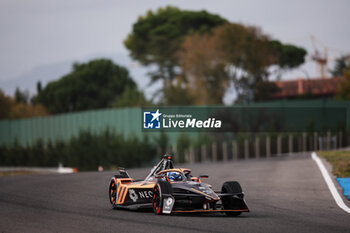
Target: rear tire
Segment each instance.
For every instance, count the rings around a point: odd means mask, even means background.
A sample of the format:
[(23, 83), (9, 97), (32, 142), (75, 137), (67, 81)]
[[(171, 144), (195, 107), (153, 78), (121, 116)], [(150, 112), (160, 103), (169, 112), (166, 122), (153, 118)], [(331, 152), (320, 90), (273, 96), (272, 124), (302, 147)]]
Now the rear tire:
[(165, 181), (158, 181), (154, 187), (153, 189), (152, 200), (152, 206), (153, 210), (156, 215), (160, 215), (163, 214), (162, 211), (163, 206), (164, 198), (163, 194), (172, 194), (172, 189), (171, 184)]
[(109, 199), (113, 209), (117, 208), (117, 197), (118, 199), (117, 190), (117, 185), (114, 179), (112, 179), (110, 183), (109, 190)]
[[(222, 193), (242, 193), (242, 189), (240, 185), (237, 181), (227, 181), (229, 182), (225, 182), (222, 187)], [(222, 202), (224, 209), (232, 210), (233, 209), (237, 208), (237, 204), (235, 202), (235, 198), (230, 196), (226, 197), (224, 197), (222, 198)], [(227, 216), (238, 216), (243, 212), (236, 211), (238, 212), (225, 212)]]

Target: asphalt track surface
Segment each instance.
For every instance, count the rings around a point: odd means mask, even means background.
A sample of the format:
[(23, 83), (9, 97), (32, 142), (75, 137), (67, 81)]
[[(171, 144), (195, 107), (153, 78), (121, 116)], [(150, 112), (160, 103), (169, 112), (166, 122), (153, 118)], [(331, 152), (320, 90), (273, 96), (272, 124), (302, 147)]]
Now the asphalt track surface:
[[(246, 194), (246, 200), (251, 212), (245, 213), (238, 217), (227, 217), (222, 214), (179, 214), (168, 216), (157, 216), (150, 212), (140, 212), (124, 210), (111, 210), (107, 196), (107, 187), (113, 172), (90, 172), (60, 175), (58, 174), (0, 177), (0, 232), (99, 232), (163, 232), (292, 232), (350, 232), (350, 216), (336, 205), (317, 166), (308, 153), (304, 154), (277, 158), (252, 160), (210, 164), (212, 163), (187, 165), (196, 174), (210, 174), (207, 182), (212, 184), (215, 190), (220, 190), (223, 181), (238, 180)], [(149, 169), (133, 169), (128, 172), (137, 179), (145, 177)], [(348, 206), (350, 201), (345, 201)]]

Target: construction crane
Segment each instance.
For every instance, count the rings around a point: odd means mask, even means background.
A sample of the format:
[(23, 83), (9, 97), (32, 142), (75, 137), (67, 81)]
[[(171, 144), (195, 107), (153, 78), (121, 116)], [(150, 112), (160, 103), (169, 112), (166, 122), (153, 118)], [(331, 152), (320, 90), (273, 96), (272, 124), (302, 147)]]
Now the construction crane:
[(320, 76), (323, 80), (325, 78), (326, 74), (325, 70), (326, 70), (327, 65), (328, 61), (328, 49), (326, 46), (322, 46), (324, 47), (324, 52), (322, 55), (319, 51), (316, 46), (316, 40), (314, 36), (312, 34), (311, 36), (312, 43), (314, 50), (314, 54), (310, 57), (318, 64), (319, 68)]

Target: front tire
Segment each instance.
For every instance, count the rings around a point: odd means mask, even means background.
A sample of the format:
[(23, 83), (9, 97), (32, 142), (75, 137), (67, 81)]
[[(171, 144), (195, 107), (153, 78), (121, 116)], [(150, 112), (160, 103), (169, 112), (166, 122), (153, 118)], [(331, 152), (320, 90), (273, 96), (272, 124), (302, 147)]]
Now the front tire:
[[(242, 193), (242, 189), (240, 185), (237, 181), (227, 181), (229, 182), (225, 182), (222, 187), (222, 193), (231, 193), (233, 194)], [(232, 196), (222, 197), (222, 202), (224, 209), (231, 210), (235, 209), (240, 208), (240, 206), (237, 202), (235, 198)], [(235, 212), (231, 212), (227, 211), (229, 212), (225, 212), (227, 216), (239, 216), (242, 212), (239, 211)]]
[(153, 210), (156, 215), (158, 215), (162, 214), (162, 209), (163, 199), (161, 193), (159, 184), (156, 184), (153, 190), (153, 194), (152, 203)]
[(152, 204), (153, 210), (156, 215), (160, 215), (163, 214), (162, 211), (164, 200), (164, 195), (162, 194), (172, 194), (172, 189), (171, 184), (165, 181), (158, 181), (154, 187), (153, 190), (152, 200)]

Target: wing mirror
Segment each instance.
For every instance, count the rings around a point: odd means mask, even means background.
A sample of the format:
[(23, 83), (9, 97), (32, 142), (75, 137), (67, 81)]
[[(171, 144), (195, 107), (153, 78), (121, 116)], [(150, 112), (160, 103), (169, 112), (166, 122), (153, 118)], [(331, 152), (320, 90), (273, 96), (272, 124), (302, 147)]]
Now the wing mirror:
[(202, 174), (204, 175), (199, 175), (199, 178), (209, 178), (209, 175), (208, 175)]

